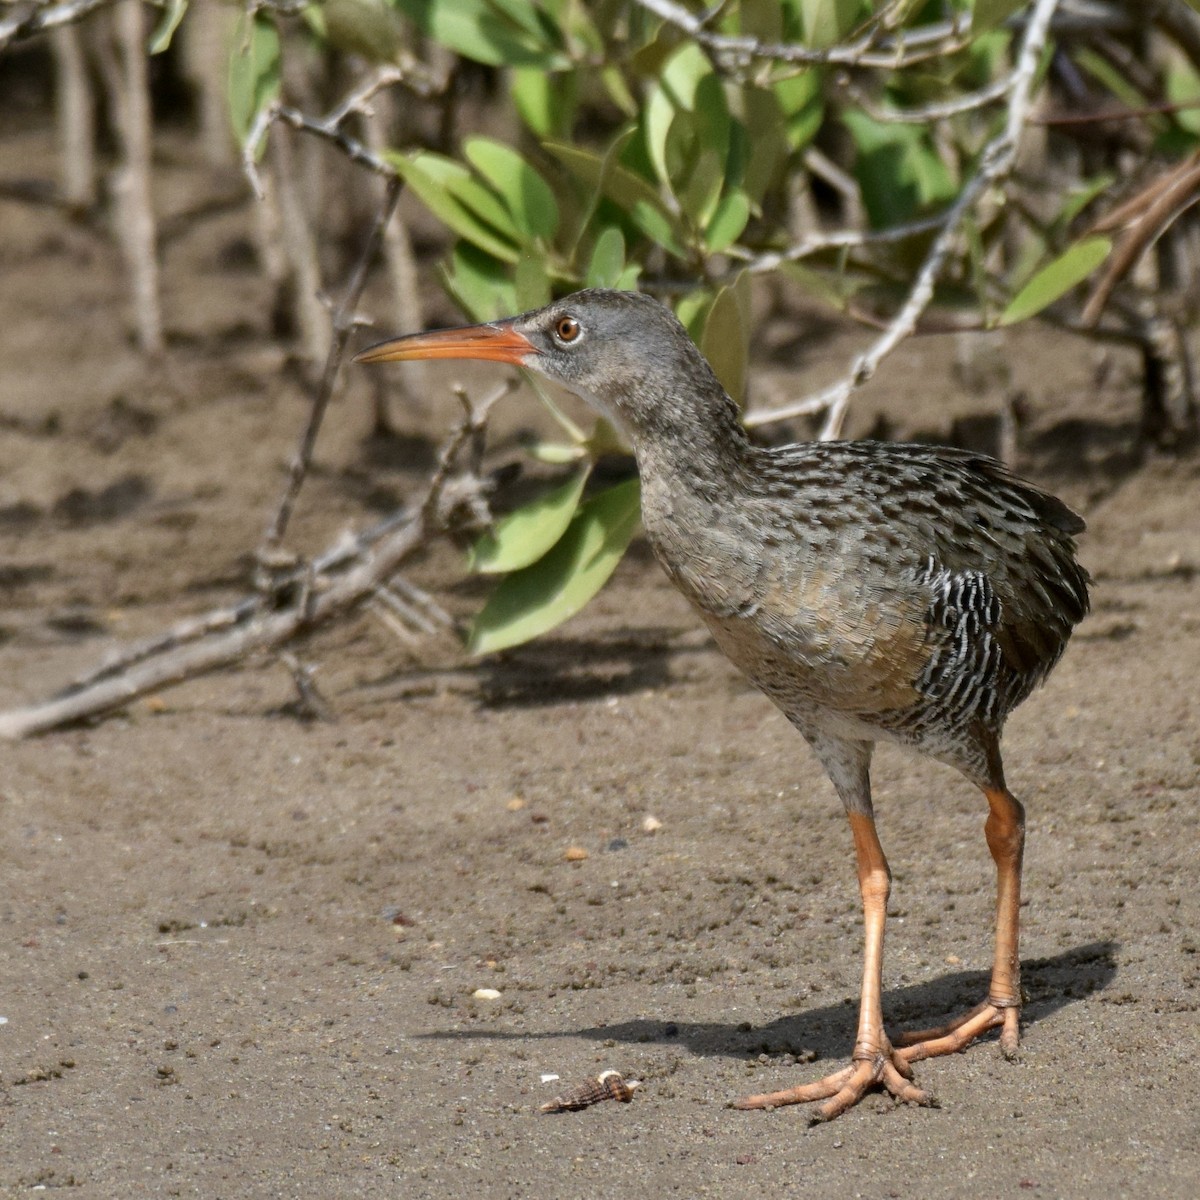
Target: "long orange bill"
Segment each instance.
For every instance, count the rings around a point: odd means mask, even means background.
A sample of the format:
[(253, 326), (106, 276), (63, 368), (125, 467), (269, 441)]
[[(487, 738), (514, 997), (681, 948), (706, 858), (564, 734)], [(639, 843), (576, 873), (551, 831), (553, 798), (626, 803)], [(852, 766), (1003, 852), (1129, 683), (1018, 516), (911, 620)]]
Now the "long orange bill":
[(508, 322), (489, 324), (443, 330), (400, 337), (377, 344), (355, 355), (354, 362), (371, 363), (417, 359), (470, 359), (496, 361), (519, 366), (524, 365), (528, 357), (540, 351)]

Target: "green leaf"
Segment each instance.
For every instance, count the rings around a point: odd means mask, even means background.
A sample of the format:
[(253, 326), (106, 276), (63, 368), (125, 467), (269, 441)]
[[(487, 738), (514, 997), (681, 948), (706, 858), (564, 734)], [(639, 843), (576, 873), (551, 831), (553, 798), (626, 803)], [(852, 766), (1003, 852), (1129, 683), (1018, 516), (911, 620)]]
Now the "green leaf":
[(781, 273), (795, 282), (809, 295), (839, 311), (846, 312), (850, 298), (861, 288), (861, 284), (841, 274), (834, 276), (813, 269), (799, 262), (785, 262), (778, 267)]
[[(1130, 108), (1139, 109), (1147, 103), (1147, 97), (1130, 81), (1128, 77), (1099, 54), (1084, 45), (1080, 45), (1072, 50), (1072, 57), (1077, 65), (1090, 74), (1106, 88), (1119, 100)], [(1155, 118), (1150, 116), (1147, 123), (1154, 123)]]
[(722, 157), (714, 149), (702, 148), (696, 158), (683, 187), (677, 189), (676, 193), (684, 212), (696, 228), (704, 228), (713, 216), (720, 199), (724, 177)]
[(473, 321), (480, 322), (492, 320), (519, 310), (514, 283), (508, 265), (465, 241), (455, 243), (448, 266), (442, 266), (443, 283), (463, 312)]
[(239, 143), (243, 143), (259, 113), (278, 97), (280, 89), (280, 47), (278, 33), (273, 21), (261, 13), (251, 18), (243, 12), (239, 16), (235, 29), (230, 61), (228, 86), (231, 120)]
[(742, 0), (737, 7), (738, 28), (737, 32), (748, 37), (753, 37), (764, 43), (778, 43), (785, 40), (783, 5), (777, 0)]
[(1055, 217), (1055, 225), (1064, 229), (1095, 199), (1110, 188), (1116, 181), (1116, 176), (1107, 171), (1091, 178), (1077, 181), (1068, 189), (1061, 208)]
[(619, 229), (614, 226), (609, 226), (601, 233), (594, 246), (586, 277), (586, 287), (614, 288), (617, 284), (625, 267), (625, 252), (624, 239)]
[(480, 573), (502, 573), (517, 570), (536, 562), (556, 544), (566, 531), (578, 507), (589, 472), (586, 467), (560, 485), (496, 522), (492, 530), (483, 534), (471, 549), (468, 560), (470, 569)]
[(515, 151), (499, 142), (483, 137), (473, 137), (464, 142), (465, 157), (500, 196), (512, 217), (518, 232), (550, 240), (557, 228), (559, 219), (558, 206), (552, 191), (540, 174)]
[(1078, 242), (1033, 275), (1012, 300), (1000, 318), (999, 325), (1006, 326), (1022, 321), (1043, 310), (1089, 276), (1108, 256), (1112, 248), (1111, 238), (1103, 237), (1090, 237)]
[(324, 35), (329, 44), (339, 50), (357, 55), (372, 63), (389, 63), (395, 61), (404, 42), (404, 28), (393, 6), (385, 0), (324, 0), (320, 7), (324, 23)]
[(706, 318), (713, 299), (712, 293), (706, 289), (699, 288), (678, 298), (674, 305), (676, 316), (686, 329), (694, 342), (700, 344)]
[(785, 133), (792, 150), (797, 151), (804, 149), (816, 135), (824, 120), (824, 99), (822, 87), (822, 73), (817, 68), (810, 68), (772, 84), (772, 90), (786, 118)]
[(617, 163), (609, 161), (593, 153), (562, 143), (552, 141), (545, 143), (545, 149), (557, 158), (586, 185), (598, 190), (624, 210), (634, 225), (659, 245), (676, 256), (683, 256), (682, 242), (676, 221), (667, 211), (656, 191), (644, 179)]
[[(716, 151), (723, 162), (728, 146), (729, 115), (720, 81), (715, 77), (710, 61), (695, 42), (687, 42), (666, 61), (645, 102), (643, 113), (643, 127), (648, 155), (660, 180), (673, 188), (678, 181), (668, 161), (668, 141), (672, 126), (682, 115), (697, 112), (698, 101), (703, 118), (695, 126), (698, 135), (703, 124), (705, 147)], [(700, 96), (701, 87), (705, 79), (712, 80)]]
[(850, 111), (843, 114), (843, 121), (853, 136), (858, 152), (855, 169), (873, 229), (883, 228), (912, 219), (915, 215), (951, 198), (956, 190), (949, 171), (935, 149), (928, 131), (923, 127), (876, 121), (863, 112)]
[(148, 52), (152, 55), (159, 54), (168, 48), (175, 32), (187, 9), (188, 0), (165, 0), (163, 14), (151, 36), (148, 46)]
[(453, 232), (495, 257), (515, 265), (521, 254), (517, 245), (520, 239), (511, 217), (501, 203), (488, 189), (472, 178), (468, 169), (453, 160), (428, 152), (418, 152), (409, 157), (396, 152), (385, 152), (384, 157), (396, 170), (426, 207)]
[(393, 0), (394, 4), (426, 35), (464, 57), (492, 66), (535, 67), (545, 70), (563, 70), (570, 66), (569, 60), (557, 45), (553, 34), (532, 3), (527, 0)]
[(704, 232), (705, 240), (709, 250), (714, 253), (722, 252), (735, 242), (745, 228), (750, 216), (750, 202), (745, 193), (740, 190), (736, 190), (725, 195), (717, 206), (712, 218)]
[(587, 453), (583, 446), (566, 443), (556, 443), (536, 441), (522, 446), (530, 456), (537, 461), (549, 465), (564, 465), (577, 462)]
[(614, 285), (615, 290), (637, 290), (637, 285), (643, 266), (635, 261), (627, 264)]
[[(787, 120), (774, 90), (746, 85), (742, 90), (742, 118), (731, 131), (731, 135), (744, 143), (745, 163), (741, 170), (741, 187), (754, 206), (759, 204), (768, 190), (779, 178), (789, 150)], [(726, 185), (732, 187), (735, 182), (734, 172), (730, 169)], [(817, 109), (819, 127), (820, 111), (819, 105)]]
[(580, 72), (575, 71), (550, 74), (543, 70), (531, 68), (519, 68), (512, 71), (510, 91), (519, 115), (531, 131), (540, 139), (569, 135), (578, 101)]
[(974, 0), (971, 27), (972, 37), (999, 26), (1026, 3), (1026, 0)]
[(544, 254), (533, 249), (522, 254), (517, 264), (514, 279), (517, 311), (527, 311), (544, 306), (551, 300), (551, 283), (549, 266)]
[(743, 272), (735, 282), (720, 289), (709, 309), (700, 343), (700, 348), (727, 392), (740, 405), (744, 398), (749, 347), (749, 317), (748, 276)]
[[(1196, 102), (1200, 97), (1200, 76), (1190, 64), (1182, 61), (1168, 63), (1166, 71), (1166, 96), (1169, 101), (1176, 104), (1187, 104)], [(1193, 135), (1200, 134), (1200, 107), (1181, 109), (1173, 114), (1174, 121), (1187, 132)]]
[(865, 13), (862, 0), (799, 0), (803, 21), (806, 45), (817, 48), (824, 48), (835, 45), (858, 24)]
[(580, 610), (608, 580), (632, 538), (638, 522), (639, 489), (637, 480), (629, 480), (598, 494), (581, 505), (565, 532), (552, 549), (536, 562), (507, 576), (496, 589), (474, 623), (467, 646), (472, 654), (486, 654), (520, 644), (550, 630)]

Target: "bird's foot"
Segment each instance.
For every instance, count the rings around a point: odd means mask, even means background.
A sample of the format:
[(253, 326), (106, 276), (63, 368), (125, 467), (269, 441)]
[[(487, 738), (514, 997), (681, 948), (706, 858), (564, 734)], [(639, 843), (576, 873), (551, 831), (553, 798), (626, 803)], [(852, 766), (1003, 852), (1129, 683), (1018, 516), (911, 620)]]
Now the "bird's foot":
[(879, 1088), (884, 1089), (899, 1100), (935, 1108), (937, 1103), (933, 1096), (912, 1083), (912, 1070), (900, 1053), (885, 1043), (879, 1051), (869, 1057), (857, 1055), (850, 1065), (814, 1083), (768, 1093), (753, 1095), (735, 1101), (733, 1107), (744, 1110), (772, 1108), (821, 1100), (825, 1101), (812, 1114), (813, 1122), (832, 1120), (862, 1099), (867, 1092)]
[(942, 1026), (905, 1033), (897, 1039), (898, 1049), (894, 1052), (907, 1064), (928, 1058), (957, 1052), (988, 1030), (999, 1027), (1001, 1031), (1000, 1047), (1004, 1057), (1010, 1060), (1016, 1058), (1019, 1046), (1019, 1004), (988, 999), (962, 1016)]

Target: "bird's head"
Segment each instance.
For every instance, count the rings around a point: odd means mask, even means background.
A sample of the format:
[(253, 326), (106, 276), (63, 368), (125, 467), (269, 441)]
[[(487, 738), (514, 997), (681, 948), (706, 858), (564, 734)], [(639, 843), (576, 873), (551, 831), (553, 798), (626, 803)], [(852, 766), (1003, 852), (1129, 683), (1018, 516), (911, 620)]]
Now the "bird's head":
[(667, 428), (684, 429), (702, 415), (706, 405), (733, 408), (711, 370), (674, 314), (652, 298), (636, 293), (591, 288), (514, 318), (478, 325), (405, 336), (380, 343), (356, 355), (355, 361), (369, 363), (418, 359), (469, 359), (501, 362), (527, 368), (563, 385), (624, 431), (636, 449), (645, 435), (662, 434)]

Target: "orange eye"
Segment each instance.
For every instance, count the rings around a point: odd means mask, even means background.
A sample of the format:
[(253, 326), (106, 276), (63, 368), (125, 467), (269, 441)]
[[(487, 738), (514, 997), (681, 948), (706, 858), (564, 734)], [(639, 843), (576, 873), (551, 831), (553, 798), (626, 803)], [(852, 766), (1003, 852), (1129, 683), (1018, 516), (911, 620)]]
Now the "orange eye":
[(581, 331), (580, 323), (574, 318), (569, 316), (563, 316), (556, 322), (555, 333), (558, 340), (564, 343), (571, 343), (579, 338)]

